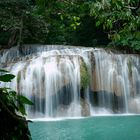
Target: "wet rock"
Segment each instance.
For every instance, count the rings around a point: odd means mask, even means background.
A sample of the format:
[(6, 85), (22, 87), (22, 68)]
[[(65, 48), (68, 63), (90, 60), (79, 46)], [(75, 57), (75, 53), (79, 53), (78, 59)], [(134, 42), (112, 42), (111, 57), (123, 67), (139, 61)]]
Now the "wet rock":
[(81, 99), (81, 108), (82, 106), (81, 110), (82, 108), (81, 112), (82, 116), (90, 116), (90, 110), (89, 105), (86, 100)]

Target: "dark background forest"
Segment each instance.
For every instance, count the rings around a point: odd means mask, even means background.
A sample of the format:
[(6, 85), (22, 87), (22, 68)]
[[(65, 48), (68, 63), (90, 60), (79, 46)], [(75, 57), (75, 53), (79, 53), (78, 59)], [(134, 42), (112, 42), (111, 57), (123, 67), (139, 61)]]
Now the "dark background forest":
[(1, 48), (10, 48), (11, 46), (15, 46), (25, 44), (62, 44), (67, 45), (86, 46), (95, 47), (99, 46), (106, 47), (112, 47), (116, 49), (126, 50), (130, 52), (139, 52), (140, 48), (140, 4), (139, 0), (110, 0), (71, 0), (4, 0), (0, 0), (0, 42)]

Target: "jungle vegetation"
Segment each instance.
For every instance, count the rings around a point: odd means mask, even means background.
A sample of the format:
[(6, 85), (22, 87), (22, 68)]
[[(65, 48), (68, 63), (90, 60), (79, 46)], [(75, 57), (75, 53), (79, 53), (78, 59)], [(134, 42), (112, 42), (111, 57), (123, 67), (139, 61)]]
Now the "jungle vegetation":
[[(0, 86), (0, 139), (3, 140), (17, 140), (19, 139), (24, 140), (22, 139), (30, 140), (31, 138), (30, 132), (28, 128), (28, 123), (25, 117), (24, 117), (26, 114), (25, 105), (33, 105), (33, 103), (24, 96), (11, 89), (7, 87), (2, 87)], [(0, 85), (4, 82), (6, 83), (8, 82), (12, 82), (10, 81), (16, 77), (14, 75), (9, 73), (9, 72), (2, 69), (0, 69)]]
[(140, 51), (140, 0), (79, 0), (4, 0), (0, 0), (0, 44), (2, 48), (8, 48), (14, 45), (29, 44), (63, 44), (70, 45), (89, 46), (93, 47), (97, 46), (112, 47), (118, 48), (124, 50), (129, 50), (133, 52)]

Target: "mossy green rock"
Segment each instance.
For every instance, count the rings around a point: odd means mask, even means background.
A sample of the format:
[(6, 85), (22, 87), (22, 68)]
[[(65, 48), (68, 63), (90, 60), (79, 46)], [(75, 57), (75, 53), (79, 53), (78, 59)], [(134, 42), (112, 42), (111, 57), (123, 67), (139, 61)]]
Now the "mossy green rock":
[(89, 86), (90, 78), (87, 66), (86, 65), (83, 60), (82, 62), (81, 60), (80, 71), (80, 81), (81, 79), (80, 84), (81, 88), (85, 88), (83, 89), (87, 88), (88, 84)]

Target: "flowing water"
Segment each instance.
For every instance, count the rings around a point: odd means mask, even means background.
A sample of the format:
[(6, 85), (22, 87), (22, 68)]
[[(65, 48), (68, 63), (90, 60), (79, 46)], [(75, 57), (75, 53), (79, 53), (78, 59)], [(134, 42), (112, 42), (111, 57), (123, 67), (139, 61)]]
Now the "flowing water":
[(48, 45), (42, 46), (40, 45), (32, 46), (28, 46), (21, 48), (12, 48), (9, 50), (5, 50), (0, 52), (0, 67), (5, 68), (17, 76), (12, 82), (5, 85), (4, 83), (0, 83), (0, 86), (9, 86), (13, 89), (26, 96), (34, 102), (34, 106), (30, 107), (27, 107), (27, 111), (28, 117), (33, 119), (38, 118), (51, 118), (91, 116), (95, 115), (114, 114), (140, 114), (140, 56), (128, 54), (130, 55), (115, 53), (102, 49), (65, 46), (52, 45)]

